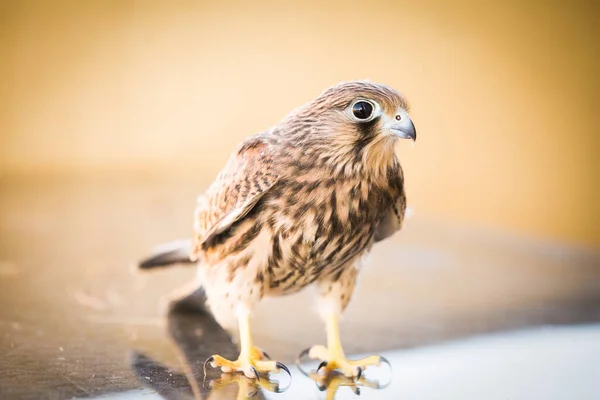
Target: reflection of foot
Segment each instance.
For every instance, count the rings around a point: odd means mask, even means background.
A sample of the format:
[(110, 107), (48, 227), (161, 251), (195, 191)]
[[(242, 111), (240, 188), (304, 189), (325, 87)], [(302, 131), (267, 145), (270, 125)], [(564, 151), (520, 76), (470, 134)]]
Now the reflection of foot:
[(319, 390), (326, 392), (326, 399), (334, 399), (337, 392), (340, 387), (348, 387), (357, 395), (361, 394), (360, 388), (365, 387), (376, 389), (381, 389), (385, 387), (381, 385), (376, 381), (372, 381), (368, 380), (363, 376), (359, 378), (347, 377), (339, 372), (331, 372), (327, 374), (311, 373), (306, 375), (314, 380)]
[[(318, 371), (308, 372), (298, 365), (300, 371), (306, 376), (315, 382), (319, 390), (326, 393), (325, 399), (330, 400), (334, 399), (339, 388), (342, 387), (348, 387), (357, 395), (361, 395), (361, 388), (369, 388), (377, 390), (386, 388), (392, 382), (390, 381), (384, 384), (380, 384), (378, 380), (373, 380), (367, 379), (363, 374), (359, 377), (351, 376), (352, 377), (345, 376), (342, 372), (329, 370), (324, 374)], [(300, 359), (309, 354), (309, 350), (305, 350), (298, 359), (298, 364), (303, 360)], [(387, 363), (386, 358), (381, 358), (381, 361)], [(325, 368), (321, 367), (322, 371)]]
[[(322, 370), (328, 373), (336, 370), (341, 372), (344, 376), (359, 379), (365, 369), (369, 366), (379, 366), (382, 361), (382, 357), (378, 356), (372, 356), (356, 361), (347, 359), (342, 351), (333, 351), (323, 346), (317, 345), (319, 346), (314, 346), (308, 350), (303, 352), (303, 355), (307, 354), (310, 359), (322, 360), (317, 370), (317, 372)], [(388, 362), (384, 358), (383, 362)]]
[(259, 393), (261, 388), (268, 391), (276, 393), (280, 393), (286, 390), (288, 388), (281, 389), (278, 381), (271, 380), (267, 378), (262, 377), (258, 380), (254, 378), (250, 379), (243, 375), (235, 374), (237, 375), (223, 373), (220, 378), (211, 380), (207, 384), (211, 391), (217, 392), (225, 388), (230, 385), (237, 383), (238, 387), (238, 398), (251, 398), (255, 396)]
[(237, 360), (233, 361), (228, 360), (218, 355), (214, 355), (207, 359), (204, 366), (210, 365), (214, 368), (219, 367), (224, 373), (237, 372), (243, 372), (246, 377), (260, 380), (260, 374), (263, 373), (278, 372), (283, 368), (291, 377), (291, 375), (287, 367), (283, 364), (279, 362), (268, 360), (268, 358), (264, 352), (253, 346), (249, 351), (243, 348)]

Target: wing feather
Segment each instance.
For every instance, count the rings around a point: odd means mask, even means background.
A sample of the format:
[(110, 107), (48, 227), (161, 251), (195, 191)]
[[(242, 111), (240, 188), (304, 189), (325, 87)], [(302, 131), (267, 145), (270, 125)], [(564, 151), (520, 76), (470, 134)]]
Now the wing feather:
[(197, 258), (204, 245), (217, 235), (227, 230), (231, 225), (240, 220), (255, 206), (258, 201), (280, 178), (273, 162), (271, 147), (259, 134), (245, 141), (231, 157), (216, 179), (203, 195), (198, 198), (195, 214), (195, 231), (192, 257)]

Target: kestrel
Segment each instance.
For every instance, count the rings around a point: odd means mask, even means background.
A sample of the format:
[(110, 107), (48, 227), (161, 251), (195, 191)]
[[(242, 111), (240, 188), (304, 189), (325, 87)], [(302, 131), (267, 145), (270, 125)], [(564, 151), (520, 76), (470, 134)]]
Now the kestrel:
[(338, 84), (326, 90), (314, 100), (292, 111), (271, 129), (250, 137), (240, 144), (216, 179), (197, 201), (192, 241), (177, 242), (174, 247), (164, 249), (140, 263), (142, 269), (179, 263), (197, 263), (197, 285), (204, 289), (209, 307), (218, 322), (225, 327), (239, 326), (241, 348), (238, 359), (233, 361), (214, 354), (207, 362), (227, 372), (241, 371), (248, 377), (285, 368), (283, 364), (267, 359), (262, 351), (253, 345), (249, 319), (254, 306), (263, 298), (291, 294), (313, 284), (317, 286), (319, 312), (326, 323), (327, 346), (314, 346), (307, 352), (310, 358), (321, 360), (320, 369), (327, 371), (338, 370), (348, 377), (359, 377), (368, 365), (380, 365), (379, 355), (356, 361), (346, 359), (339, 336), (338, 319), (349, 303), (361, 265), (360, 260), (376, 243), (387, 238), (401, 228), (406, 208), (403, 172), (394, 150), (395, 144), (399, 138), (416, 140), (416, 130), (409, 116), (407, 103), (400, 93), (388, 86), (368, 81), (355, 81)]

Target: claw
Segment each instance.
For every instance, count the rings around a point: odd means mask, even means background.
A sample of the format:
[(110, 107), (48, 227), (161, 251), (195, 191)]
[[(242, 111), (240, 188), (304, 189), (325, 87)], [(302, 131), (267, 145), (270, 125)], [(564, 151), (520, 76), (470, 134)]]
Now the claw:
[(290, 377), (291, 380), (291, 373), (287, 366), (284, 364), (280, 362), (276, 362), (276, 367), (285, 371)]
[(254, 374), (258, 382), (259, 380), (260, 382), (260, 376), (257, 370), (254, 366), (251, 366), (251, 370)]
[(384, 363), (388, 365), (390, 368), (390, 369), (392, 368), (391, 364), (385, 357), (381, 356), (379, 357), (380, 359), (380, 363)]
[[(204, 363), (204, 367), (203, 365), (204, 371), (204, 376), (206, 379), (206, 374), (207, 366), (214, 361), (214, 357), (212, 356), (211, 355)], [(211, 366), (212, 368), (212, 365)]]
[(309, 354), (310, 350), (310, 348), (306, 348), (299, 354), (296, 360), (296, 364), (299, 365), (302, 361), (302, 360), (305, 356)]
[(300, 353), (296, 359), (295, 363), (297, 367), (304, 376), (310, 377), (310, 374), (301, 367), (301, 363), (302, 363), (304, 357), (308, 355), (310, 351), (310, 348), (307, 348)]
[[(390, 362), (385, 357), (381, 356), (380, 357), (380, 364), (383, 363), (387, 364), (389, 366), (390, 370), (391, 373), (392, 371), (392, 366)], [(377, 382), (377, 389), (383, 389), (390, 385), (391, 383), (391, 378), (389, 381), (382, 385)]]
[(284, 388), (280, 388), (278, 385), (277, 389), (273, 392), (277, 393), (281, 393), (285, 391), (290, 387), (292, 380), (292, 376), (290, 371), (286, 365), (280, 362), (276, 362), (276, 367), (280, 369), (280, 370), (284, 370), (288, 375), (290, 380), (288, 384)]
[(259, 349), (262, 353), (265, 358), (269, 360), (271, 360), (271, 358), (264, 350), (260, 349)]
[(361, 392), (359, 387), (354, 387), (354, 393), (358, 396), (360, 396)]
[(319, 365), (316, 371), (317, 372), (319, 372), (321, 368), (327, 367), (328, 363), (327, 361), (322, 361)]
[(360, 379), (362, 375), (363, 371), (362, 367), (358, 366), (358, 373), (356, 379), (356, 381), (360, 380)]

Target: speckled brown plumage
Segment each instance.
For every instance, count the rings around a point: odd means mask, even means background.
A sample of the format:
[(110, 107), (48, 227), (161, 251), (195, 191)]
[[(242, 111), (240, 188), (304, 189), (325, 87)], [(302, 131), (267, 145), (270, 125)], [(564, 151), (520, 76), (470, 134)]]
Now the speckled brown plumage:
[[(265, 296), (277, 296), (295, 292), (313, 283), (318, 285), (320, 310), (323, 315), (340, 314), (350, 301), (361, 257), (369, 251), (375, 242), (385, 239), (401, 228), (406, 206), (402, 168), (394, 151), (394, 144), (399, 137), (416, 139), (416, 133), (408, 115), (406, 100), (391, 87), (367, 81), (357, 81), (337, 85), (328, 89), (314, 100), (293, 111), (271, 129), (248, 138), (236, 150), (211, 186), (198, 200), (195, 215), (195, 233), (192, 243), (192, 259), (198, 260), (198, 277), (206, 292), (209, 305), (218, 321), (229, 327), (241, 316), (249, 314), (256, 303)], [(371, 104), (371, 118), (359, 119), (352, 109), (360, 100)]]
[[(198, 199), (195, 220), (194, 257), (200, 260), (201, 275), (210, 303), (218, 316), (239, 306), (250, 308), (262, 297), (292, 293), (314, 282), (341, 281), (340, 277), (378, 240), (382, 240), (400, 228), (406, 206), (401, 166), (393, 150), (395, 136), (381, 134), (377, 119), (364, 123), (351, 120), (343, 112), (356, 98), (364, 98), (378, 102), (383, 110), (393, 114), (399, 108), (406, 108), (406, 102), (395, 90), (382, 85), (366, 82), (353, 82), (328, 89), (314, 101), (294, 111), (269, 131), (251, 137), (240, 145), (206, 193)], [(236, 274), (245, 277), (236, 281)], [(343, 293), (348, 300), (352, 293)]]

